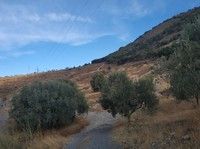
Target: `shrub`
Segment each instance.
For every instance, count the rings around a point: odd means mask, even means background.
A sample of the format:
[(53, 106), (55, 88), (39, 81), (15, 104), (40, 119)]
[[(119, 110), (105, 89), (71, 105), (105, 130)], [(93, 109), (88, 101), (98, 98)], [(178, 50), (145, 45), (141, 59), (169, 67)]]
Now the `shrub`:
[(128, 77), (126, 73), (118, 72), (119, 73), (114, 73), (109, 76), (102, 90), (101, 91), (102, 95), (100, 99), (100, 102), (103, 108), (109, 112), (115, 117), (116, 113), (126, 117), (130, 123), (130, 117), (132, 114), (134, 112), (138, 109), (142, 107), (143, 103), (146, 105), (149, 110), (153, 110), (156, 106), (158, 103), (158, 101), (154, 93), (154, 88), (153, 79), (151, 78), (146, 78), (134, 83)]
[(200, 19), (198, 18), (195, 22), (187, 25), (182, 35), (182, 39), (176, 47), (175, 53), (171, 56), (168, 62), (168, 66), (170, 74), (170, 79), (172, 91), (176, 98), (179, 99), (186, 100), (194, 98), (196, 99), (197, 104), (199, 104), (200, 92), (200, 49), (200, 33)]
[(151, 77), (146, 77), (144, 78), (139, 80), (139, 81), (135, 83), (135, 87), (137, 95), (137, 98), (143, 102), (144, 102), (145, 108), (146, 106), (149, 111), (153, 111), (156, 107), (158, 103), (159, 100), (157, 98), (155, 94), (155, 88), (153, 82), (153, 78)]
[(114, 116), (118, 113), (128, 118), (129, 121), (130, 119), (130, 117), (133, 112), (137, 109), (138, 105), (137, 100), (135, 97), (133, 82), (129, 79), (125, 73), (114, 73), (109, 76), (103, 89), (102, 90), (102, 97), (100, 98), (100, 102), (103, 108), (107, 110), (112, 113), (113, 117)]
[(96, 92), (100, 91), (103, 87), (105, 83), (105, 79), (103, 74), (99, 72), (97, 73), (95, 73), (92, 77), (91, 81), (90, 82), (92, 88), (94, 92)]
[(177, 70), (172, 73), (174, 74), (171, 74), (170, 79), (171, 89), (173, 94), (176, 98), (178, 100), (186, 100), (190, 98), (190, 94), (189, 96), (188, 92), (190, 89), (190, 84), (191, 80), (190, 76), (188, 72), (184, 72), (186, 71), (179, 69), (181, 70)]
[(33, 132), (33, 131), (46, 129), (57, 128), (72, 122), (75, 116), (76, 112), (81, 113), (88, 111), (88, 106), (84, 97), (82, 93), (78, 90), (76, 85), (70, 81), (54, 80), (55, 81), (41, 82), (37, 82), (32, 84), (28, 86), (23, 87), (21, 91), (18, 95), (14, 96), (12, 100), (12, 104), (13, 106), (10, 113), (10, 117), (16, 121), (18, 128), (24, 130)]

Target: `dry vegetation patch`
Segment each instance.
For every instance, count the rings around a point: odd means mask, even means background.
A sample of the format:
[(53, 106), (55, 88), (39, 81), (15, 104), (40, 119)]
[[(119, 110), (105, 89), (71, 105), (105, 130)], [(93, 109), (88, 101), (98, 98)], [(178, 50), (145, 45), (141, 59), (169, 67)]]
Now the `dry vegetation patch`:
[[(70, 139), (70, 135), (74, 134), (80, 131), (86, 126), (88, 125), (88, 121), (85, 118), (81, 117), (77, 117), (71, 125), (58, 129), (51, 130), (42, 132), (39, 132), (34, 134), (30, 134), (27, 132), (22, 132), (15, 130), (9, 130), (12, 132), (5, 134), (1, 134), (0, 137), (0, 148), (8, 148), (8, 149), (12, 148), (16, 148), (41, 149), (57, 149), (61, 148), (66, 144), (67, 144)], [(12, 122), (11, 121), (9, 127), (14, 128), (11, 125)]]
[(137, 112), (132, 116), (132, 120), (130, 128), (128, 129), (126, 124), (125, 124), (118, 128), (113, 131), (113, 135), (114, 139), (115, 139), (123, 144), (125, 148), (182, 148), (186, 148), (184, 149), (192, 148), (194, 149), (199, 147), (200, 143), (199, 141), (200, 135), (200, 107), (194, 105), (196, 104), (186, 102), (178, 103), (173, 100), (168, 100), (164, 99), (159, 108), (158, 112), (153, 115), (148, 115), (142, 110)]
[(84, 127), (88, 125), (88, 122), (83, 118), (81, 117), (77, 117), (74, 122), (70, 125), (66, 127), (62, 128), (58, 130), (54, 130), (48, 131), (42, 134), (40, 133), (35, 135), (33, 141), (32, 141), (28, 144), (28, 148), (31, 149), (46, 149), (44, 148), (53, 149), (58, 149), (63, 147), (64, 145), (68, 143), (70, 139), (70, 135), (80, 132)]

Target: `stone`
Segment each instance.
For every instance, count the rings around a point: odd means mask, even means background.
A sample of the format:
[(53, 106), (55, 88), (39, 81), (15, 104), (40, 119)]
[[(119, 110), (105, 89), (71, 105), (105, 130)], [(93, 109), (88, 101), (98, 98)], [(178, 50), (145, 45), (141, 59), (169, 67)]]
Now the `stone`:
[(185, 141), (189, 141), (191, 139), (189, 135), (184, 135), (183, 137), (182, 135), (182, 140)]

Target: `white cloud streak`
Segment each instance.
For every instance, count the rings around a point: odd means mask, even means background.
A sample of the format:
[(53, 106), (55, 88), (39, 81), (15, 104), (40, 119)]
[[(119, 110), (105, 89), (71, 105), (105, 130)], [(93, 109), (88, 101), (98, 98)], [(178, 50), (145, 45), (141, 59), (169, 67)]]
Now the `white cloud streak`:
[(0, 50), (8, 51), (14, 48), (26, 45), (33, 42), (41, 42), (39, 41), (48, 42), (63, 43), (73, 45), (78, 45), (87, 43), (93, 40), (102, 36), (107, 35), (107, 33), (101, 32), (96, 31), (96, 32), (90, 30), (89, 27), (84, 27), (87, 25), (89, 26), (95, 22), (92, 19), (86, 16), (74, 15), (68, 12), (46, 12), (42, 13), (28, 7), (22, 6), (14, 6), (2, 5), (0, 8), (0, 24), (1, 22), (0, 31)]
[(9, 55), (12, 57), (18, 57), (26, 55), (30, 55), (35, 54), (35, 51), (15, 51), (17, 52), (13, 52)]
[[(95, 20), (92, 18), (82, 14), (79, 15), (67, 12), (68, 11), (47, 10), (41, 11), (36, 6), (14, 5), (9, 5), (1, 4), (0, 7), (0, 51), (7, 51), (21, 47), (28, 44), (36, 42), (49, 42), (62, 43), (76, 46), (78, 45), (85, 44), (91, 42), (96, 39), (104, 36), (111, 35), (115, 36), (122, 40), (129, 38), (130, 32), (129, 28), (126, 25), (126, 23), (122, 23), (124, 18), (130, 21), (136, 18), (140, 18), (151, 14), (154, 8), (143, 1), (135, 0), (128, 0), (121, 5), (120, 1), (116, 2), (112, 1), (108, 2), (102, 8), (104, 9), (100, 13), (101, 15), (99, 19), (98, 16), (95, 16)], [(105, 26), (104, 22), (108, 23)], [(123, 7), (125, 9), (120, 9)], [(153, 0), (158, 1), (160, 0)]]
[(137, 0), (133, 0), (131, 6), (130, 4), (129, 12), (138, 17), (143, 17), (151, 13), (151, 8), (147, 7), (143, 4), (141, 3)]

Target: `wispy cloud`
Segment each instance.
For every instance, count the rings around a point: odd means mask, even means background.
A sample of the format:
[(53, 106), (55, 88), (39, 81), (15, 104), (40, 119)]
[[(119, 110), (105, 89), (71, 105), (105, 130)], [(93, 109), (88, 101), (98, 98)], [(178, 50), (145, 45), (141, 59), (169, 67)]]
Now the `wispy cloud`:
[[(158, 0), (153, 0), (150, 2), (143, 0), (126, 0), (122, 1), (116, 1), (109, 4), (111, 5), (105, 5), (103, 9), (103, 11), (107, 11), (107, 12), (112, 14), (114, 17), (114, 15), (122, 18), (129, 18), (129, 20), (131, 16), (133, 17), (135, 17), (131, 19), (133, 19), (136, 17), (140, 18), (148, 15), (152, 13), (155, 9), (153, 5), (150, 4), (155, 3), (157, 3)], [(156, 8), (159, 9), (159, 7)]]
[(35, 54), (35, 51), (18, 51), (10, 53), (11, 58), (12, 57), (17, 57), (15, 58), (26, 55), (30, 55)]
[[(23, 56), (32, 55), (36, 53), (36, 52), (32, 50), (28, 50), (24, 51), (19, 50), (15, 51), (17, 50), (11, 51), (13, 50), (9, 51), (5, 51), (3, 52), (3, 56), (0, 56), (0, 60), (5, 60), (11, 58), (18, 58)], [(2, 55), (2, 52), (1, 53)]]
[(86, 43), (98, 38), (107, 34), (103, 32), (99, 31), (94, 32), (90, 30), (89, 26), (95, 22), (88, 16), (75, 15), (66, 11), (62, 12), (46, 11), (48, 12), (41, 12), (29, 7), (21, 5), (14, 6), (4, 5), (0, 5), (0, 24), (1, 22), (0, 31), (0, 50), (9, 50), (15, 47), (22, 46), (34, 42), (42, 41), (47, 42), (64, 43), (74, 45), (78, 45)]
[(68, 21), (76, 21), (81, 22), (92, 23), (93, 21), (92, 19), (88, 17), (84, 17), (73, 15), (69, 13), (65, 12), (66, 13), (55, 13), (51, 12), (53, 13), (49, 13), (45, 15), (49, 21), (57, 21), (55, 22), (59, 21), (57, 22)]
[[(114, 1), (110, 1), (105, 4), (102, 9), (102, 12), (106, 12), (108, 16), (112, 19), (109, 20), (112, 25), (117, 37), (122, 40), (127, 41), (132, 41), (133, 39), (133, 35), (135, 38), (133, 27), (135, 22), (139, 21), (145, 17), (147, 17), (154, 14), (163, 9), (164, 9), (165, 5), (165, 1), (163, 0), (150, 0), (152, 1), (144, 0), (127, 0), (119, 1), (121, 0), (118, 0)], [(130, 24), (131, 22), (131, 26)]]
[[(146, 1), (142, 0), (127, 0), (123, 1), (107, 1), (103, 6), (101, 11), (95, 10), (96, 16), (92, 18), (93, 14), (88, 10), (84, 10), (89, 13), (73, 13), (65, 9), (61, 11), (57, 11), (56, 9), (48, 10), (42, 10), (36, 7), (36, 5), (18, 5), (20, 4), (7, 5), (0, 1), (0, 51), (6, 51), (35, 42), (50, 42), (70, 44), (75, 46), (88, 43), (94, 40), (103, 36), (112, 35), (117, 37), (122, 40), (126, 40), (129, 36), (131, 34), (129, 28), (126, 23), (126, 20), (130, 21), (139, 18), (146, 16), (152, 13), (155, 8)], [(156, 2), (161, 0), (154, 0), (150, 3)]]
[(133, 0), (131, 4), (129, 9), (129, 13), (131, 13), (136, 16), (138, 17), (142, 17), (147, 15), (151, 13), (152, 9), (151, 6), (148, 7), (141, 3), (141, 1), (135, 0)]

